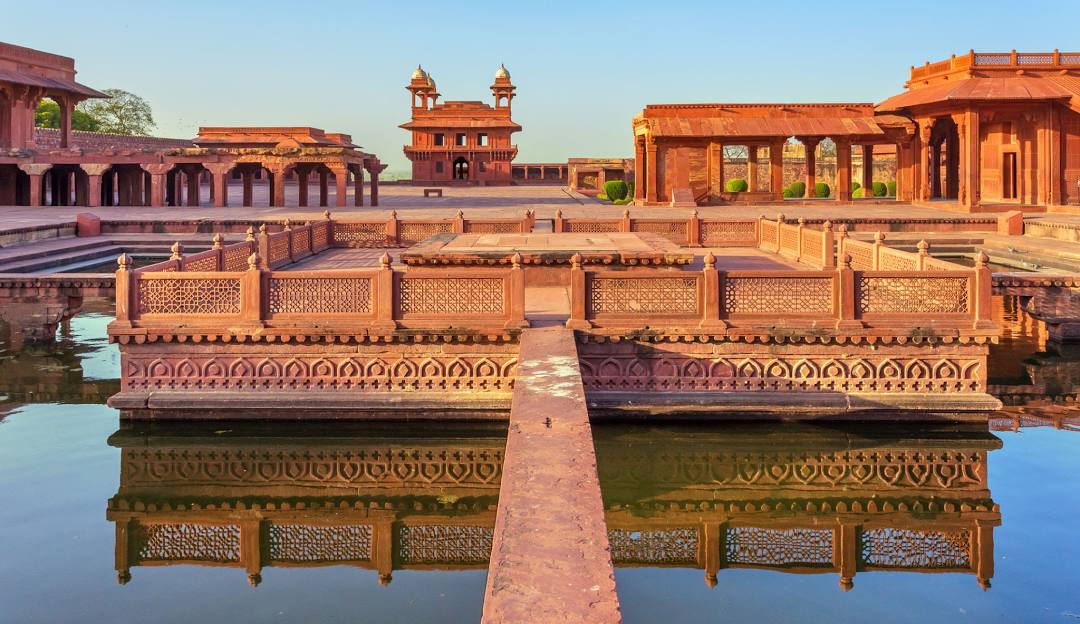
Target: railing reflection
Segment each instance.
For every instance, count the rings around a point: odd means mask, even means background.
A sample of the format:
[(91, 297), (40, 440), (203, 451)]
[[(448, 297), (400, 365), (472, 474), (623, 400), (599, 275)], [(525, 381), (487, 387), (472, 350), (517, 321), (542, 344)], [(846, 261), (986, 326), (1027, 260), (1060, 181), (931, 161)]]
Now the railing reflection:
[(115, 567), (121, 584), (130, 581), (132, 567), (181, 565), (224, 566), (244, 569), (252, 586), (259, 584), (263, 567), (309, 567), (345, 565), (378, 571), (380, 583), (389, 583), (396, 569), (486, 569), (490, 553), (505, 442), (505, 428), (485, 426), (442, 428), (420, 437), (399, 426), (340, 425), (321, 431), (305, 422), (304, 429), (252, 424), (223, 427), (216, 423), (213, 429), (170, 428), (120, 429), (109, 441), (121, 449), (120, 488), (109, 501), (107, 516), (116, 526)]
[(984, 429), (912, 430), (880, 429), (864, 424), (857, 429), (802, 428), (791, 425), (729, 426), (719, 429), (666, 427), (662, 429), (598, 426), (594, 431), (613, 562), (617, 566), (702, 567), (709, 585), (715, 586), (719, 569), (755, 568), (797, 573), (836, 573), (845, 592), (853, 587), (856, 573), (869, 571), (956, 572), (971, 574), (987, 589), (993, 574), (993, 528), (1001, 523), (1000, 507), (992, 501), (987, 479), (987, 452), (1000, 447), (1000, 441)]

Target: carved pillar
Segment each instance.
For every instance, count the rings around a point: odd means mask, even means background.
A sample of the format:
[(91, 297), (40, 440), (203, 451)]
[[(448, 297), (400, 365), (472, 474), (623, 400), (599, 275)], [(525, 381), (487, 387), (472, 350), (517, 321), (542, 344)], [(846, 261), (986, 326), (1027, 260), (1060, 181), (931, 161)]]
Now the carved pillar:
[(754, 192), (758, 190), (758, 173), (757, 169), (758, 159), (758, 146), (747, 145), (747, 174), (748, 192)]
[(851, 524), (841, 524), (834, 532), (834, 565), (840, 572), (839, 586), (845, 591), (849, 591), (853, 586), (853, 579), (856, 573), (858, 560), (858, 547), (857, 538), (859, 526)]
[(153, 207), (162, 207), (166, 206), (166, 199), (165, 194), (167, 183), (167, 175), (171, 166), (166, 164), (152, 164), (150, 165), (143, 165), (142, 168), (149, 176), (150, 180), (150, 189), (147, 195), (146, 205)]
[(646, 201), (651, 202), (657, 202), (658, 193), (657, 190), (658, 171), (657, 154), (657, 146), (654, 138), (650, 137), (647, 139), (646, 150), (647, 184), (646, 191)]
[(862, 144), (862, 158), (863, 164), (861, 185), (864, 189), (863, 194), (864, 199), (873, 197), (872, 189), (873, 183), (873, 145), (867, 144)]
[(851, 197), (851, 144), (845, 140), (843, 141), (836, 141), (837, 158), (837, 183), (836, 196), (838, 201), (850, 201)]
[(784, 141), (774, 142), (769, 146), (770, 188), (770, 192), (775, 199), (779, 200), (783, 198), (782, 194), (783, 186), (783, 151)]
[(319, 207), (328, 207), (328, 169), (324, 167), (319, 167)]
[(213, 198), (213, 203), (215, 207), (226, 207), (228, 204), (228, 183), (229, 177), (232, 167), (232, 163), (216, 163), (205, 165), (211, 174), (211, 186)]
[(354, 206), (363, 206), (364, 204), (363, 194), (364, 190), (364, 170), (362, 166), (356, 166), (353, 168), (354, 182)]
[(285, 204), (285, 181), (288, 171), (287, 167), (281, 166), (269, 168), (272, 179), (271, 188), (271, 206), (278, 207), (283, 207)]
[(335, 179), (335, 205), (338, 207), (345, 207), (347, 204), (348, 174), (349, 171), (347, 166), (343, 164), (333, 164), (331, 170)]
[(308, 203), (308, 193), (309, 167), (305, 165), (295, 167), (294, 171), (297, 179), (298, 197), (298, 207), (307, 207)]
[(242, 193), (242, 206), (249, 207), (253, 206), (253, 188), (254, 172), (249, 170), (243, 170), (241, 173), (243, 190)]
[(919, 168), (917, 172), (916, 193), (918, 200), (927, 201), (931, 198), (930, 145), (930, 140), (932, 128), (932, 122), (929, 120), (920, 120), (919, 124), (917, 148), (919, 152)]
[[(646, 160), (645, 154), (644, 137), (636, 137), (635, 142), (635, 153), (634, 172), (635, 182), (634, 197), (635, 201), (644, 200), (645, 196), (644, 174), (644, 168)], [(571, 186), (576, 187), (577, 180), (570, 180)]]
[(814, 188), (816, 185), (816, 149), (821, 139), (800, 139), (804, 146), (805, 158), (804, 156), (805, 170), (805, 191), (804, 196), (808, 198), (814, 197)]
[[(962, 150), (965, 166), (963, 182), (965, 189), (963, 205), (970, 209), (977, 207), (981, 200), (980, 185), (980, 169), (981, 165), (980, 150), (980, 128), (979, 111), (970, 109), (965, 115), (964, 124), (966, 131), (963, 140)], [(1053, 165), (1058, 166), (1060, 162)]]
[(200, 195), (201, 191), (201, 177), (202, 169), (200, 165), (188, 167), (185, 173), (187, 180), (187, 206), (199, 207), (201, 201)]
[(370, 184), (370, 205), (374, 207), (379, 205), (379, 201), (378, 195), (379, 189), (379, 178), (380, 166), (376, 163), (369, 171), (371, 177)]
[(59, 105), (60, 113), (60, 147), (65, 149), (70, 148), (72, 128), (72, 116), (74, 105), (72, 101), (68, 98), (54, 98)]
[(38, 206), (42, 205), (42, 193), (43, 177), (45, 173), (49, 171), (52, 165), (44, 164), (21, 164), (17, 166), (30, 177), (30, 197), (29, 206)]
[(102, 182), (102, 177), (111, 166), (107, 164), (83, 164), (79, 166), (87, 175), (87, 201), (86, 205), (89, 207), (99, 207), (101, 204)]

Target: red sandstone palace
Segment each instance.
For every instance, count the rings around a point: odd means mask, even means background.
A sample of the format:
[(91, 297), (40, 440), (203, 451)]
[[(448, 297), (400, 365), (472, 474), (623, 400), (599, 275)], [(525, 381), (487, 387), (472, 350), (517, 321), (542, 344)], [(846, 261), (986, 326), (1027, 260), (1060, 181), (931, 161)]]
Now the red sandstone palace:
[(412, 164), (412, 180), (418, 184), (511, 184), (512, 180), (511, 161), (517, 156), (517, 146), (511, 143), (511, 135), (522, 128), (511, 120), (511, 102), (516, 88), (511, 82), (510, 73), (500, 64), (491, 88), (495, 101), (494, 107), (479, 101), (448, 101), (438, 104), (439, 93), (430, 74), (418, 66), (406, 88), (412, 94), (412, 120), (399, 127), (411, 131), (412, 143), (403, 149)]
[[(875, 182), (896, 182), (893, 199), (966, 211), (999, 210), (1013, 206), (1036, 211), (1080, 201), (1080, 53), (970, 53), (911, 69), (906, 91), (877, 104), (735, 104), (649, 105), (634, 119), (636, 199), (642, 205), (697, 205), (745, 201), (779, 201), (784, 187), (797, 179), (805, 179), (807, 196), (811, 196), (821, 168), (822, 144), (828, 139), (835, 170), (832, 199), (851, 201), (853, 180), (868, 188)], [(746, 192), (728, 192), (724, 183), (733, 178), (725, 148), (740, 146), (745, 164), (737, 173), (749, 182)], [(800, 175), (785, 174), (784, 147), (795, 141), (802, 143), (806, 152)], [(892, 180), (876, 180), (873, 159), (884, 151), (894, 162)], [(859, 162), (860, 180), (853, 179), (853, 161)]]
[[(296, 181), (297, 204), (330, 206), (330, 177), (334, 180), (334, 206), (346, 206), (350, 183), (354, 187), (353, 204), (364, 204), (365, 173), (370, 176), (370, 203), (377, 206), (379, 173), (385, 168), (374, 154), (363, 152), (348, 135), (307, 127), (201, 128), (195, 141), (124, 136), (72, 131), (71, 114), (78, 101), (107, 96), (75, 81), (74, 59), (0, 42), (0, 205), (161, 206), (199, 206), (206, 198), (216, 207), (227, 206), (229, 183), (240, 180), (243, 206), (254, 205), (254, 178), (269, 179), (268, 205), (284, 207), (286, 179)], [(55, 99), (61, 110), (61, 127), (58, 131), (34, 127), (34, 113), (41, 98)], [(309, 199), (308, 181), (318, 178), (318, 200)], [(209, 198), (201, 197), (201, 183), (210, 181)]]

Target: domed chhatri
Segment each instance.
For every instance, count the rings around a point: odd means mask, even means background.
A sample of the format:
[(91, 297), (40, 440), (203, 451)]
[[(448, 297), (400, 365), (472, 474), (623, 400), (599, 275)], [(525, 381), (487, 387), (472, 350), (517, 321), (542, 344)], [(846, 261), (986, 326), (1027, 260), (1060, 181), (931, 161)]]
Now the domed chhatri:
[(505, 68), (504, 64), (501, 63), (495, 74), (495, 80), (504, 79), (509, 80), (511, 77), (509, 71)]
[(424, 70), (423, 70), (422, 66), (418, 64), (417, 68), (413, 72), (411, 76), (411, 80), (430, 80), (428, 73)]

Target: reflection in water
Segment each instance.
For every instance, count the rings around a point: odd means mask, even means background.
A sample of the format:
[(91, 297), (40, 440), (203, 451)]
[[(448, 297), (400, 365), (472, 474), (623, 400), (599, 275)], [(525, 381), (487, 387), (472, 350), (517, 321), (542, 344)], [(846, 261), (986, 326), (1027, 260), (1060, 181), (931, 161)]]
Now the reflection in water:
[(719, 569), (760, 568), (799, 573), (836, 573), (844, 591), (851, 589), (857, 571), (961, 572), (974, 575), (985, 589), (994, 573), (993, 529), (1001, 524), (1001, 512), (991, 498), (987, 477), (987, 454), (1002, 444), (984, 429), (903, 429), (862, 426), (834, 429), (792, 425), (727, 425), (722, 428), (596, 426), (594, 436), (613, 561), (616, 566), (695, 567), (704, 569), (708, 585), (715, 586)]
[(253, 586), (260, 582), (262, 567), (309, 567), (345, 565), (377, 570), (381, 584), (389, 583), (393, 569), (486, 570), (490, 554), (505, 442), (505, 427), (479, 426), (443, 427), (420, 437), (414, 427), (336, 424), (326, 428), (310, 424), (292, 426), (215, 423), (213, 429), (155, 425), (153, 429), (122, 428), (108, 442), (121, 449), (120, 486), (108, 504), (108, 518), (116, 527), (116, 568), (120, 583), (129, 582), (131, 567), (187, 564), (243, 568)]
[(101, 305), (102, 309), (92, 307), (91, 311), (62, 322), (54, 342), (28, 344), (15, 351), (5, 350), (5, 344), (0, 344), (0, 404), (53, 403), (81, 403), (104, 404), (108, 397), (119, 391), (119, 354), (116, 346), (108, 344), (105, 327), (113, 316)]

